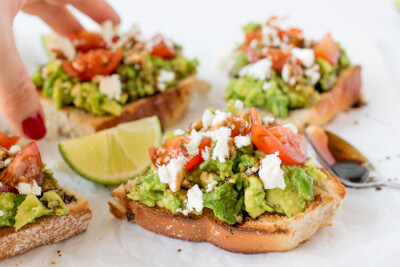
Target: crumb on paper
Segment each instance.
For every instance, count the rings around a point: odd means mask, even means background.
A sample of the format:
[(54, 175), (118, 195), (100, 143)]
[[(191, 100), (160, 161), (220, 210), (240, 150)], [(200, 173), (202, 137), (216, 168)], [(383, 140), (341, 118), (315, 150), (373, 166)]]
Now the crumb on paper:
[(176, 250), (179, 252), (180, 252), (183, 250), (181, 249)]
[(101, 237), (99, 237), (99, 240), (103, 240), (103, 238)]
[(52, 261), (51, 264), (54, 265), (56, 264), (56, 261)]

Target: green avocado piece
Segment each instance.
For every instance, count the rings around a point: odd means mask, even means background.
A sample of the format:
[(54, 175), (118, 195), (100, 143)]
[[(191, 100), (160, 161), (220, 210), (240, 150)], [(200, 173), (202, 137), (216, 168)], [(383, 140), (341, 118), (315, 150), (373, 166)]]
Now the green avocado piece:
[(48, 204), (46, 205), (49, 210), (53, 211), (55, 215), (59, 216), (67, 214), (69, 210), (59, 195), (58, 195), (56, 190), (51, 190), (44, 193), (41, 199), (42, 203), (43, 202)]
[(101, 109), (106, 112), (115, 116), (120, 116), (122, 113), (122, 107), (120, 104), (113, 100), (107, 99), (109, 98), (104, 98), (103, 101), (104, 101), (101, 105)]
[(17, 231), (27, 224), (35, 221), (35, 219), (40, 217), (46, 215), (50, 214), (52, 211), (46, 208), (39, 200), (36, 196), (32, 194), (28, 194), (23, 202), (19, 205), (16, 216), (15, 217), (15, 222), (14, 226), (16, 231)]
[(18, 206), (24, 201), (25, 197), (26, 196), (12, 193), (7, 193), (3, 192), (5, 193), (0, 193), (0, 227), (7, 226), (13, 226), (15, 223), (15, 216), (17, 213)]
[(262, 25), (259, 23), (255, 23), (251, 22), (246, 25), (242, 27), (243, 31), (247, 33), (247, 32), (251, 32), (258, 29), (261, 29)]
[(267, 204), (273, 208), (276, 212), (287, 215), (289, 217), (293, 216), (304, 211), (306, 202), (301, 196), (301, 195), (295, 192), (288, 187), (283, 190), (278, 188), (266, 190), (266, 200)]
[(157, 173), (152, 172), (144, 176), (136, 178), (137, 184), (133, 187), (132, 192), (128, 194), (128, 197), (135, 201), (139, 201), (146, 205), (150, 207), (154, 207), (158, 201), (163, 200), (164, 193), (168, 186), (168, 184), (160, 182), (159, 177)]
[(248, 59), (247, 58), (246, 54), (242, 52), (238, 52), (234, 59), (234, 66), (232, 70), (232, 73), (236, 75), (237, 74), (238, 74), (241, 68), (250, 63)]
[(203, 198), (204, 202), (203, 205), (208, 208), (212, 209), (216, 217), (231, 224), (235, 224), (237, 222), (241, 222), (242, 218), (241, 212), (243, 205), (243, 195), (240, 195), (234, 188), (234, 184), (230, 183), (226, 183), (222, 185), (215, 188), (213, 192), (204, 194)]
[(64, 94), (63, 92), (64, 90), (62, 86), (62, 81), (59, 79), (57, 79), (54, 83), (53, 92), (52, 99), (53, 97), (54, 104), (57, 109), (61, 109), (63, 106), (63, 102)]
[(178, 197), (173, 194), (171, 190), (166, 190), (162, 199), (163, 202), (165, 207), (166, 208), (170, 210), (174, 213), (176, 213), (176, 210), (179, 209), (184, 209), (184, 206), (182, 201)]
[(273, 212), (273, 208), (267, 205), (266, 198), (266, 194), (261, 181), (255, 176), (250, 176), (248, 179), (249, 186), (244, 190), (244, 203), (245, 209), (251, 217), (255, 219), (260, 215), (267, 211), (268, 212)]

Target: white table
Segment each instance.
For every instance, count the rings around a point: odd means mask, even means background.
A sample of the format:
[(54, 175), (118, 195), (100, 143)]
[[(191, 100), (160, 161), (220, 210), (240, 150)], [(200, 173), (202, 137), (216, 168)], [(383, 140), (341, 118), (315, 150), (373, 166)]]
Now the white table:
[[(363, 89), (368, 106), (340, 114), (328, 127), (361, 149), (377, 167), (384, 179), (400, 178), (400, 89), (400, 13), (391, 1), (245, 1), (189, 1), (141, 1), (115, 0), (111, 2), (123, 19), (122, 28), (126, 30), (132, 22), (139, 21), (146, 36), (161, 31), (183, 45), (185, 54), (190, 57), (196, 57), (200, 60), (199, 76), (212, 84), (212, 90), (208, 96), (197, 93), (186, 116), (176, 127), (183, 127), (201, 115), (203, 109), (208, 106), (222, 108), (224, 104), (222, 96), (228, 77), (215, 66), (216, 52), (219, 48), (230, 49), (242, 38), (240, 27), (250, 21), (264, 20), (272, 14), (290, 15), (291, 22), (304, 30), (306, 35), (318, 39), (328, 30), (346, 49), (351, 60), (363, 67)], [(101, 266), (118, 265), (159, 266), (218, 265), (235, 266), (251, 265), (308, 266), (399, 266), (398, 255), (400, 251), (400, 192), (390, 188), (360, 190), (348, 189), (346, 197), (331, 227), (322, 229), (306, 243), (291, 252), (254, 255), (232, 254), (205, 243), (197, 244), (171, 239), (151, 233), (136, 225), (115, 219), (108, 211), (106, 200), (110, 200), (110, 189), (87, 181), (74, 174), (62, 163), (56, 147), (56, 142), (40, 141), (43, 159), (55, 168), (58, 180), (88, 197), (95, 216), (87, 232), (64, 242), (35, 249), (27, 253), (1, 262), (5, 265), (17, 263), (24, 266), (45, 266), (54, 261), (60, 266)], [(50, 30), (36, 18), (20, 13), (15, 22), (15, 35), (20, 52), (29, 71), (34, 71), (36, 65), (48, 60), (41, 46), (39, 35)], [(79, 15), (85, 25), (89, 27), (96, 26), (88, 19)], [(61, 250), (61, 257), (56, 253)]]

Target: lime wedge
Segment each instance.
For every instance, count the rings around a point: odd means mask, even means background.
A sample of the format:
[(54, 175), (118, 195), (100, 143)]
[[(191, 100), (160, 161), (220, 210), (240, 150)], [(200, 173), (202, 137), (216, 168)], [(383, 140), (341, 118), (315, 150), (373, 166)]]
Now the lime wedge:
[(41, 39), (42, 39), (43, 46), (49, 56), (51, 56), (50, 49), (51, 44), (54, 43), (58, 36), (54, 33), (50, 34), (42, 35)]
[(131, 122), (121, 124), (113, 128), (107, 129), (91, 135), (69, 140), (59, 144), (59, 150), (62, 156), (69, 166), (76, 172), (83, 177), (98, 183), (110, 185), (114, 185), (122, 183), (133, 177), (145, 169), (150, 163), (150, 159), (148, 155), (148, 148), (152, 146), (160, 146), (162, 136), (161, 125), (157, 117), (154, 116)]

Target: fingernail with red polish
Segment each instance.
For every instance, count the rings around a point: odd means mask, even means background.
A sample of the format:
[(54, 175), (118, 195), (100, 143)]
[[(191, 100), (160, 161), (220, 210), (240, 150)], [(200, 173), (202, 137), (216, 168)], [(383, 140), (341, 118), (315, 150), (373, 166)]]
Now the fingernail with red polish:
[(25, 119), (22, 123), (22, 127), (24, 132), (27, 137), (34, 140), (38, 140), (44, 137), (46, 133), (46, 128), (44, 122), (40, 113), (36, 113), (31, 116)]

